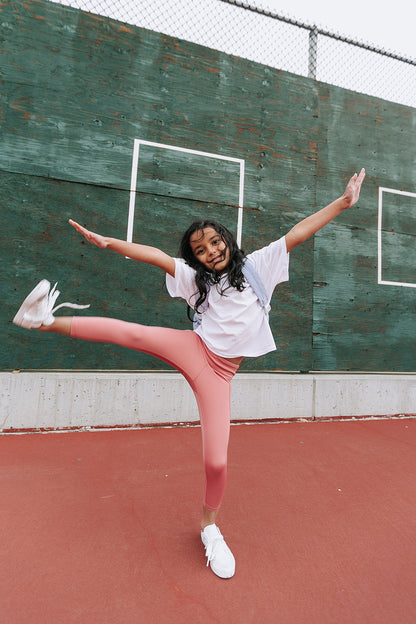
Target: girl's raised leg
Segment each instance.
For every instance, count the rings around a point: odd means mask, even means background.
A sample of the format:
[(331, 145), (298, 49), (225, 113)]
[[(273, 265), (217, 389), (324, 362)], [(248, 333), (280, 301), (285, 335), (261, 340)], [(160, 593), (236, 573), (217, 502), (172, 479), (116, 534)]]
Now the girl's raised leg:
[(72, 317), (66, 316), (62, 317), (55, 317), (54, 321), (51, 325), (45, 326), (43, 325), (36, 329), (40, 330), (38, 331), (51, 332), (56, 333), (64, 335), (71, 335), (71, 331)]

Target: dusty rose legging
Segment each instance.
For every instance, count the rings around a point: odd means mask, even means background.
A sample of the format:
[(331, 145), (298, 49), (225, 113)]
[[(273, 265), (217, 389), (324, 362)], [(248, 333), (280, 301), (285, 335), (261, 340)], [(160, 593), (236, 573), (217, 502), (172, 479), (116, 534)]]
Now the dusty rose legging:
[(85, 340), (114, 343), (132, 349), (150, 354), (166, 362), (183, 374), (193, 390), (198, 405), (201, 425), (205, 474), (204, 504), (207, 509), (215, 511), (219, 509), (224, 493), (227, 476), (227, 454), (230, 425), (230, 383), (239, 366), (212, 353), (193, 330), (180, 330), (142, 325), (109, 318), (97, 317), (72, 317), (71, 336)]

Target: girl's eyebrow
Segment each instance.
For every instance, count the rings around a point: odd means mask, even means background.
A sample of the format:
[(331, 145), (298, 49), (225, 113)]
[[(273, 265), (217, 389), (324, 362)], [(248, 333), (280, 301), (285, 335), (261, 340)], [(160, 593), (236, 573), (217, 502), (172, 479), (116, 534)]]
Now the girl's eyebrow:
[(191, 242), (191, 246), (193, 244), (195, 245), (194, 249), (198, 249), (197, 248), (203, 247), (203, 243), (199, 241), (198, 240), (195, 244), (195, 242)]
[[(194, 245), (193, 250), (194, 252), (198, 250), (199, 249), (203, 249), (204, 247), (204, 236), (202, 236), (199, 240), (195, 241), (190, 241), (191, 246)], [(220, 236), (218, 232), (216, 232), (208, 239), (208, 243), (212, 241), (216, 238), (220, 238)]]

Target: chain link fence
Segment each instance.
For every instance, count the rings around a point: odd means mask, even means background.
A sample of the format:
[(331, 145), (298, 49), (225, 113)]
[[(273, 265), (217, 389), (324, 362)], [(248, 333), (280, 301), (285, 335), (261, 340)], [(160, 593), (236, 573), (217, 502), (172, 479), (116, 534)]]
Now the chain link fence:
[(280, 69), (373, 96), (416, 108), (416, 59), (407, 58), (360, 41), (356, 41), (271, 11), (264, 2), (257, 0), (246, 2), (238, 0), (53, 0), (56, 2), (179, 38)]

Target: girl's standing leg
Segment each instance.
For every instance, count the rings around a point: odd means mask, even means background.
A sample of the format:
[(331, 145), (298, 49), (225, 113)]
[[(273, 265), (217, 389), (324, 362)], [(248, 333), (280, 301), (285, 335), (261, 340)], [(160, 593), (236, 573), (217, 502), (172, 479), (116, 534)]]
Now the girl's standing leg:
[(218, 388), (218, 384), (206, 390), (199, 390), (196, 396), (199, 408), (202, 434), (204, 469), (205, 473), (205, 483), (203, 513), (200, 529), (204, 530), (207, 525), (214, 524), (224, 495), (227, 479), (227, 462), (230, 425), (230, 407), (229, 388)]
[(203, 345), (207, 353), (208, 364), (195, 381), (191, 384), (198, 404), (202, 434), (204, 467), (205, 471), (205, 486), (203, 516), (201, 524), (202, 531), (207, 525), (214, 523), (223, 498), (227, 479), (227, 461), (230, 426), (230, 399), (231, 387), (230, 382), (238, 367), (213, 354)]

